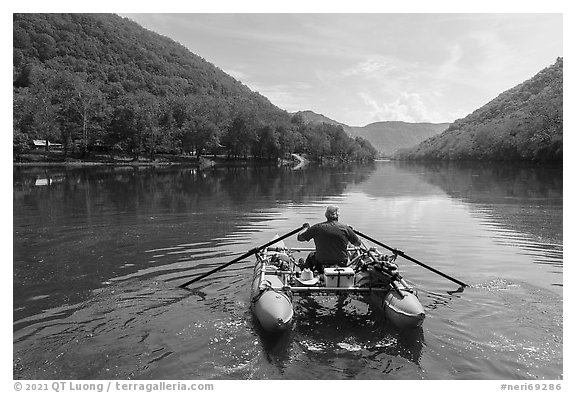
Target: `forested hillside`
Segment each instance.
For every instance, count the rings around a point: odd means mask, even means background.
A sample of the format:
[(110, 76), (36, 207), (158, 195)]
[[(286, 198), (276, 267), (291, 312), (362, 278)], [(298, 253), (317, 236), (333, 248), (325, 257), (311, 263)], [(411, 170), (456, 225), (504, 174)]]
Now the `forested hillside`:
[(405, 159), (448, 160), (508, 160), (531, 161), (561, 161), (563, 156), (563, 58), (558, 58), (555, 64), (543, 70), (529, 80), (501, 94), (496, 98), (463, 119), (457, 120), (444, 132), (421, 143), (413, 148), (398, 154), (396, 158)]
[(306, 153), (313, 158), (331, 156), (346, 160), (372, 159), (376, 151), (364, 140), (349, 137), (339, 126), (305, 125), (301, 120), (276, 107), (265, 98), (174, 41), (147, 30), (127, 19), (107, 14), (13, 14), (13, 76), (14, 150), (16, 154), (26, 150), (33, 138), (63, 143), (65, 154), (89, 155), (93, 151), (106, 151), (138, 157), (143, 154), (153, 157), (157, 153), (204, 153), (275, 158), (291, 152)]

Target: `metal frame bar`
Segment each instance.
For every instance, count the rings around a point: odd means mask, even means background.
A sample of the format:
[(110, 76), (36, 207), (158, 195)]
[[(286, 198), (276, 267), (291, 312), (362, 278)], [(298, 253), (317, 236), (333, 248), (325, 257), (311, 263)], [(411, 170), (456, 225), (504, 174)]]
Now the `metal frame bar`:
[[(266, 249), (269, 251), (274, 251), (279, 252), (283, 251), (302, 252), (309, 251), (313, 251), (317, 250), (315, 248), (305, 247), (300, 248), (296, 247), (270, 247)], [(347, 251), (355, 251), (358, 249), (353, 247), (349, 247), (348, 246)]]
[(387, 292), (391, 289), (381, 288), (350, 288), (328, 287), (293, 287), (287, 286), (281, 289), (292, 291), (294, 293), (331, 293), (354, 293), (352, 294), (362, 293)]

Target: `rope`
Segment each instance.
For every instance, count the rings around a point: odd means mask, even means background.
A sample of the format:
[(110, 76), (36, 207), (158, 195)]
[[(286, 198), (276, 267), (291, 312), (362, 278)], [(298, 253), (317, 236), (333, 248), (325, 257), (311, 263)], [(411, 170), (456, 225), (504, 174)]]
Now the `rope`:
[(269, 291), (273, 291), (279, 294), (287, 296), (290, 300), (290, 296), (289, 296), (281, 291), (281, 290), (273, 288), (271, 282), (268, 280), (263, 280), (262, 283), (264, 286), (264, 288), (260, 289), (259, 293), (251, 300), (252, 303), (256, 303), (263, 295), (265, 293)]
[(262, 296), (265, 293), (270, 290), (273, 290), (271, 282), (269, 280), (266, 280), (262, 281), (262, 285), (264, 285), (264, 288), (261, 288), (259, 292), (251, 301), (252, 303), (256, 303)]

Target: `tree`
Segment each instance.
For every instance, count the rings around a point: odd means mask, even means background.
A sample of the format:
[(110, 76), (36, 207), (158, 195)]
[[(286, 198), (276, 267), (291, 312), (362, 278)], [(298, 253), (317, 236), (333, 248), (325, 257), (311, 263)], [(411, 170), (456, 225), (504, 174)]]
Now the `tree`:
[(45, 33), (41, 33), (36, 36), (34, 41), (37, 52), (41, 61), (46, 61), (53, 57), (56, 53), (56, 43), (53, 37)]
[(280, 125), (277, 130), (278, 138), (279, 154), (284, 155), (296, 152), (297, 150), (297, 146), (301, 146), (302, 142), (301, 134), (295, 131), (290, 127), (285, 127), (284, 125)]
[(330, 154), (330, 142), (326, 133), (322, 132), (322, 129), (318, 127), (307, 135), (306, 134), (307, 144), (307, 149), (309, 154), (314, 157), (321, 159), (326, 156)]
[(204, 151), (214, 151), (219, 145), (220, 130), (218, 128), (215, 124), (208, 120), (203, 118), (194, 118), (185, 123), (182, 129), (183, 131), (183, 146), (186, 151), (194, 151), (197, 158), (199, 158)]
[(110, 127), (108, 143), (116, 149), (130, 153), (135, 160), (139, 158), (141, 153), (146, 150), (149, 154), (154, 155), (160, 141), (158, 137), (159, 129), (159, 106), (156, 98), (152, 95), (141, 91), (134, 94), (128, 94), (120, 98), (113, 112)]
[(266, 157), (271, 160), (274, 157), (278, 157), (280, 150), (279, 135), (271, 126), (267, 125), (257, 130), (257, 138), (255, 138), (252, 150), (254, 155), (258, 157)]
[(31, 122), (29, 131), (32, 137), (44, 139), (46, 152), (49, 152), (49, 140), (55, 140), (59, 135), (59, 108), (57, 105), (57, 92), (54, 87), (57, 76), (56, 72), (39, 67), (35, 67), (30, 74), (30, 86), (26, 93), (25, 105), (28, 107), (23, 109), (31, 114)]
[(133, 141), (134, 151), (134, 158), (137, 159), (139, 154), (142, 150), (146, 151), (153, 159), (156, 151), (162, 140), (159, 125), (159, 103), (155, 96), (149, 93), (141, 92), (136, 95), (136, 128)]
[(208, 120), (204, 119), (199, 119), (197, 123), (196, 130), (195, 144), (196, 148), (196, 154), (198, 158), (199, 158), (203, 151), (211, 152), (215, 152), (220, 144), (219, 145), (220, 132), (219, 128), (215, 124)]
[(27, 152), (29, 149), (29, 144), (30, 142), (28, 136), (18, 130), (14, 129), (13, 132), (13, 153), (16, 159), (18, 160), (21, 154)]
[(87, 76), (83, 75), (77, 79), (73, 96), (73, 105), (78, 114), (82, 138), (82, 146), (83, 156), (88, 153), (89, 146), (95, 142), (95, 138), (102, 129), (105, 105), (103, 96), (100, 89), (96, 83), (90, 83)]
[(83, 73), (72, 73), (68, 71), (61, 71), (57, 77), (56, 99), (59, 110), (59, 118), (61, 135), (61, 139), (65, 148), (65, 152), (70, 148), (75, 146), (75, 141), (80, 141), (81, 150), (84, 157), (88, 152), (89, 146), (93, 145), (96, 139), (99, 138), (105, 124), (105, 101), (101, 91), (95, 82), (90, 82), (87, 75)]
[(233, 120), (230, 126), (226, 130), (223, 136), (223, 142), (228, 152), (228, 154), (236, 157), (243, 156), (246, 158), (250, 151), (256, 138), (256, 133), (254, 129), (253, 123), (249, 122), (247, 115), (237, 115)]

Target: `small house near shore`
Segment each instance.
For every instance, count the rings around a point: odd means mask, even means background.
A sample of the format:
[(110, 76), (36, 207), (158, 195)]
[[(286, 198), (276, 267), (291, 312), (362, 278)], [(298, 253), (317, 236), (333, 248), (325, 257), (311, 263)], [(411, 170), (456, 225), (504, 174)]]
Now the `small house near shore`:
[[(46, 142), (47, 142), (46, 140), (35, 140), (37, 139), (33, 140), (33, 148), (39, 150), (45, 149), (47, 144)], [(48, 146), (49, 150), (61, 150), (63, 149), (63, 145), (59, 143), (54, 143), (49, 141), (48, 142)]]

